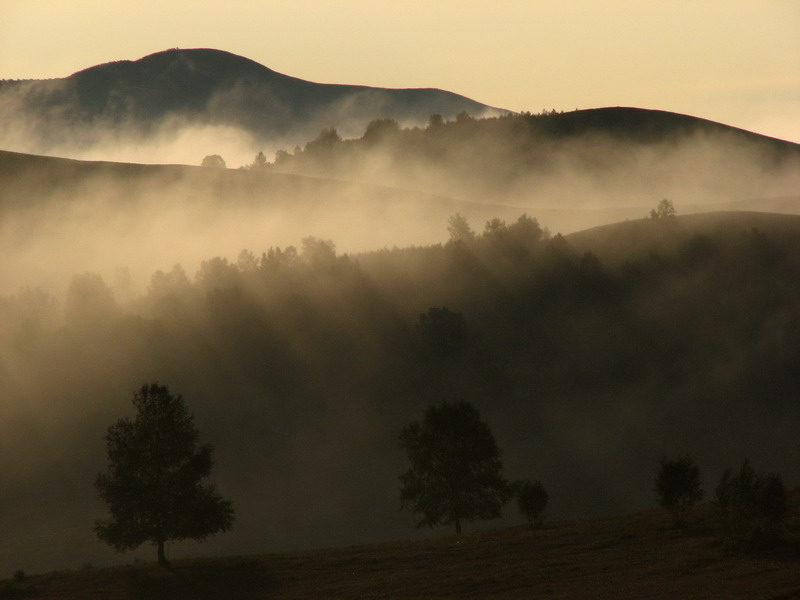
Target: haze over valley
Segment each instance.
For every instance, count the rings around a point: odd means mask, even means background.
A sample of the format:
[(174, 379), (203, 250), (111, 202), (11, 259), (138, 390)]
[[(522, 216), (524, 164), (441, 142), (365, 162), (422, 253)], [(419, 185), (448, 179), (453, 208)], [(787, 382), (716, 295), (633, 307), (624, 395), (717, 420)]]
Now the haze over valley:
[[(150, 547), (120, 556), (98, 542), (90, 525), (105, 512), (91, 481), (104, 468), (106, 427), (130, 411), (131, 394), (146, 382), (161, 382), (185, 397), (203, 439), (214, 446), (214, 480), (236, 508), (234, 528), (203, 543), (171, 544), (174, 556), (237, 555), (407, 538), (417, 535), (412, 516), (399, 510), (398, 479), (406, 464), (397, 442), (399, 430), (441, 400), (465, 400), (478, 408), (496, 435), (508, 479), (542, 479), (550, 491), (549, 519), (640, 510), (654, 505), (652, 479), (660, 457), (691, 454), (701, 466), (708, 498), (722, 472), (747, 457), (761, 470), (781, 473), (788, 488), (800, 485), (797, 425), (800, 421), (800, 145), (689, 115), (632, 107), (517, 113), (438, 89), (394, 89), (310, 83), (224, 51), (172, 49), (135, 60), (101, 64), (57, 80), (0, 81), (0, 434), (0, 574), (150, 559)], [(444, 308), (463, 317), (463, 335), (445, 349), (426, 339), (423, 323), (430, 308)], [(468, 524), (472, 530), (521, 522), (508, 506), (501, 521)], [(217, 154), (228, 166), (201, 166)]]

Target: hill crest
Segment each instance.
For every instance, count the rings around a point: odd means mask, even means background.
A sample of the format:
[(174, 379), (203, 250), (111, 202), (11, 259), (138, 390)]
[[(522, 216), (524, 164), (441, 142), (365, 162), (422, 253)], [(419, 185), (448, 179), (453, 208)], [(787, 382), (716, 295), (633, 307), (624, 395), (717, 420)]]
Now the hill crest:
[[(48, 150), (48, 146), (66, 140), (86, 146), (97, 144), (112, 131), (115, 137), (147, 136), (170, 124), (233, 127), (252, 136), (258, 144), (275, 143), (275, 138), (288, 139), (292, 143), (302, 143), (326, 127), (338, 127), (343, 135), (361, 133), (368, 122), (378, 118), (391, 118), (403, 123), (422, 124), (435, 112), (449, 119), (463, 110), (474, 116), (507, 113), (452, 92), (428, 88), (393, 89), (355, 85), (315, 83), (277, 72), (250, 59), (221, 50), (199, 48), (164, 50), (139, 59), (110, 62), (86, 68), (60, 79), (13, 81), (0, 81), (0, 124), (0, 147), (24, 152), (60, 154)], [(23, 148), (10, 140), (31, 139)], [(27, 124), (23, 135), (18, 131), (21, 120)]]

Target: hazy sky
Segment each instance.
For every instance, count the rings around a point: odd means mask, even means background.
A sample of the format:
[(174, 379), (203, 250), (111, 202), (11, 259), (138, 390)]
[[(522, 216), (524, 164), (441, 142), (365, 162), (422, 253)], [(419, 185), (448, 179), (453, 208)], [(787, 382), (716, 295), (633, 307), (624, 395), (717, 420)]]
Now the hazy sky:
[(437, 87), (460, 93), (484, 103), (513, 110), (570, 109), (621, 105), (670, 110), (707, 118), (800, 143), (800, 0), (398, 0), (229, 0), (225, 2), (174, 0), (0, 0), (0, 78), (62, 77), (88, 66), (117, 59), (134, 59), (168, 48), (214, 47), (247, 56), (275, 70), (311, 81), (398, 87)]

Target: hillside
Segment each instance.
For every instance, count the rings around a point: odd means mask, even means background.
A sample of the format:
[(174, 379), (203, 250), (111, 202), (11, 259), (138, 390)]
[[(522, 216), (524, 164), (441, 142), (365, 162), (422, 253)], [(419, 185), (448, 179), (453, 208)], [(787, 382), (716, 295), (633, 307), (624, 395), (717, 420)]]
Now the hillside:
[(522, 206), (536, 213), (555, 231), (573, 231), (601, 223), (581, 221), (586, 212), (570, 220), (569, 211), (593, 211), (607, 222), (638, 217), (632, 210), (657, 203), (662, 197), (672, 200), (679, 209), (796, 195), (800, 183), (800, 146), (691, 116), (661, 111), (619, 107), (611, 107), (560, 113), (507, 115), (483, 119), (462, 118), (446, 122), (431, 122), (426, 129), (405, 129), (386, 123), (367, 132), (361, 138), (330, 143), (319, 140), (290, 152), (277, 153), (273, 170), (362, 181), (424, 190), (452, 197), (490, 203)]
[(460, 200), (407, 189), (258, 170), (215, 169), (177, 165), (153, 165), (73, 160), (0, 151), (0, 231), (5, 232), (0, 247), (7, 259), (0, 267), (0, 294), (16, 292), (22, 284), (62, 290), (74, 273), (89, 270), (111, 277), (119, 268), (128, 268), (134, 287), (145, 286), (153, 272), (180, 263), (192, 270), (212, 255), (234, 255), (244, 248), (296, 245), (306, 235), (335, 240), (339, 251), (350, 253), (386, 247), (437, 243), (441, 239), (447, 218), (458, 211), (479, 224), (495, 216), (515, 219), (522, 210)]
[[(393, 118), (405, 123), (422, 124), (435, 112), (451, 118), (463, 110), (478, 117), (488, 112), (503, 112), (450, 92), (434, 89), (389, 89), (363, 86), (314, 83), (279, 73), (244, 57), (213, 49), (172, 49), (150, 55), (135, 61), (118, 61), (90, 67), (62, 79), (0, 82), (0, 147), (48, 152), (46, 148), (66, 145), (81, 148), (108, 141), (107, 137), (112, 134), (118, 144), (124, 138), (146, 138), (170, 127), (226, 126), (250, 135), (260, 145), (279, 139), (289, 143), (300, 143), (326, 127), (337, 127), (349, 134), (362, 131), (367, 122), (376, 118)], [(21, 139), (21, 132), (33, 137), (24, 148), (12, 143)], [(26, 131), (20, 131), (21, 121), (26, 123)]]
[(232, 598), (243, 600), (261, 598), (280, 600), (315, 598), (343, 599), (530, 598), (699, 599), (716, 598), (757, 600), (800, 598), (800, 509), (797, 492), (793, 496), (787, 544), (772, 551), (749, 554), (727, 548), (717, 536), (710, 506), (701, 507), (688, 529), (676, 529), (665, 511), (655, 510), (611, 517), (554, 522), (537, 531), (517, 528), (414, 541), (404, 541), (292, 553), (175, 561), (171, 573), (148, 563), (102, 569), (90, 568), (26, 576), (20, 581), (0, 581), (0, 598), (30, 597), (57, 600), (88, 600), (100, 597), (110, 600), (205, 599)]
[[(205, 214), (185, 199), (178, 213), (166, 213), (156, 194), (149, 220), (110, 210), (95, 222), (96, 206), (85, 205), (64, 219), (56, 212), (38, 225), (29, 264), (20, 263), (20, 251), (6, 253), (3, 267), (17, 286), (0, 298), (0, 464), (5, 519), (0, 521), (0, 572), (111, 563), (114, 555), (94, 538), (90, 525), (105, 512), (90, 483), (103, 464), (105, 428), (130, 410), (131, 392), (155, 380), (185, 396), (204, 440), (216, 447), (213, 479), (236, 506), (235, 529), (202, 545), (186, 543), (174, 549), (177, 556), (224, 555), (296, 550), (415, 536), (413, 515), (398, 511), (398, 475), (405, 469), (397, 434), (430, 404), (446, 398), (463, 398), (478, 407), (498, 439), (507, 478), (541, 478), (551, 495), (551, 518), (618, 513), (652, 507), (652, 477), (661, 455), (691, 454), (702, 468), (705, 489), (713, 489), (722, 471), (748, 457), (757, 470), (780, 472), (789, 488), (797, 486), (800, 461), (796, 446), (800, 312), (800, 225), (798, 217), (744, 213), (678, 217), (675, 221), (640, 220), (572, 237), (548, 236), (531, 217), (495, 221), (471, 236), (463, 226), (461, 241), (447, 241), (447, 220), (438, 223), (440, 243), (344, 254), (324, 239), (299, 236), (291, 246), (277, 246), (269, 236), (257, 237), (260, 213), (240, 212), (229, 254), (209, 252), (227, 226), (220, 220), (238, 208)], [(462, 313), (467, 333), (453, 356), (439, 356), (419, 334), (418, 318), (432, 306)], [(101, 271), (85, 266), (124, 259), (150, 276), (137, 286), (112, 268)], [(61, 288), (32, 286), (34, 268), (49, 268), (65, 282)], [(172, 256), (187, 249), (201, 258), (198, 265), (175, 265)], [(252, 226), (254, 244), (242, 252), (241, 222)], [(31, 232), (23, 228), (3, 237), (6, 244), (24, 241)], [(74, 246), (86, 253), (86, 261), (62, 262)], [(151, 253), (165, 265), (147, 272)], [(376, 221), (373, 230), (392, 225)]]

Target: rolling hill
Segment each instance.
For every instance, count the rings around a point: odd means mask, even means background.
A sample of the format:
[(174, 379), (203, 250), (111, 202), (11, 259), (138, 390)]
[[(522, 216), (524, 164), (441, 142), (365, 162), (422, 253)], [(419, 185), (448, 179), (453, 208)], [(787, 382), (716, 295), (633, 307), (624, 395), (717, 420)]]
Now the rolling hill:
[(273, 144), (277, 138), (287, 144), (301, 143), (325, 127), (337, 127), (346, 135), (359, 134), (371, 119), (392, 118), (404, 123), (423, 124), (433, 112), (449, 118), (464, 110), (475, 116), (504, 112), (453, 93), (435, 89), (389, 89), (363, 86), (314, 83), (279, 73), (244, 57), (213, 49), (172, 49), (150, 55), (135, 61), (118, 61), (90, 67), (62, 79), (0, 82), (0, 146), (10, 150), (38, 149), (47, 153), (47, 148), (58, 147), (82, 148), (108, 142), (108, 137), (141, 139), (175, 128), (210, 126), (234, 128), (252, 137), (256, 145)]
[[(746, 213), (679, 216), (675, 221), (638, 220), (572, 236), (547, 237), (529, 220), (499, 223), (467, 242), (413, 246), (342, 255), (320, 240), (295, 240), (296, 247), (277, 249), (260, 222), (275, 215), (250, 210), (230, 194), (211, 201), (191, 193), (178, 199), (157, 194), (168, 186), (154, 184), (143, 201), (103, 196), (59, 212), (57, 197), (49, 208), (3, 214), (4, 280), (18, 286), (0, 296), (0, 464), (4, 487), (0, 555), (3, 573), (119, 561), (94, 538), (90, 524), (105, 512), (90, 483), (103, 464), (105, 427), (130, 411), (131, 391), (154, 379), (185, 395), (203, 439), (215, 446), (214, 482), (236, 503), (235, 529), (200, 545), (187, 542), (173, 546), (174, 557), (288, 551), (416, 536), (413, 517), (398, 510), (398, 475), (405, 467), (396, 442), (399, 429), (441, 398), (464, 398), (479, 408), (498, 438), (508, 478), (539, 478), (550, 492), (553, 519), (637, 510), (652, 506), (652, 477), (661, 455), (691, 454), (702, 468), (705, 489), (712, 490), (721, 472), (748, 456), (757, 469), (780, 472), (789, 487), (797, 486), (798, 365), (800, 238), (799, 217)], [(463, 313), (469, 337), (457, 360), (440, 362), (422, 346), (415, 323), (427, 308), (443, 306)], [(180, 168), (176, 171), (208, 179), (231, 177), (270, 181), (268, 174)], [(36, 268), (64, 281), (62, 288), (38, 284)], [(136, 285), (114, 270), (120, 264), (143, 274)], [(179, 254), (195, 256), (200, 265), (172, 266)], [(393, 215), (363, 225), (391, 230)], [(337, 231), (344, 232), (355, 213), (345, 213)], [(149, 547), (131, 554), (134, 558), (150, 557)], [(98, 167), (68, 162), (63, 169)], [(436, 223), (443, 241), (446, 222)]]
[(22, 284), (62, 290), (73, 273), (91, 270), (110, 278), (119, 267), (129, 269), (136, 287), (144, 285), (154, 271), (182, 263), (191, 270), (210, 255), (233, 256), (244, 248), (297, 245), (306, 235), (335, 240), (340, 252), (352, 253), (387, 247), (434, 243), (441, 240), (449, 215), (460, 212), (479, 224), (493, 217), (516, 218), (523, 210), (455, 199), (407, 189), (258, 170), (217, 169), (177, 165), (155, 165), (73, 160), (0, 151), (0, 246), (8, 258), (0, 267), (0, 293), (14, 293)]
[(663, 198), (671, 199), (679, 209), (748, 201), (796, 196), (800, 185), (800, 145), (760, 135), (699, 118), (663, 111), (618, 107), (612, 107), (556, 113), (508, 115), (484, 119), (462, 118), (421, 129), (388, 130), (379, 136), (367, 136), (334, 144), (308, 144), (305, 148), (277, 155), (274, 170), (363, 181), (416, 189), (479, 202), (522, 206), (539, 215), (546, 211), (553, 219), (541, 217), (554, 231), (573, 231), (601, 223), (569, 219), (569, 212), (582, 209), (604, 215), (607, 223), (635, 216), (630, 210), (654, 205)]

